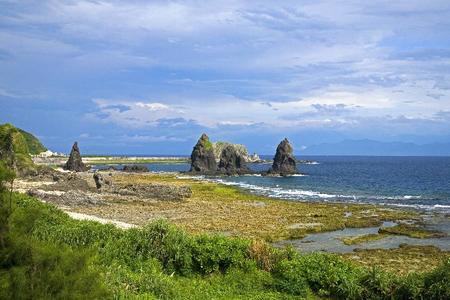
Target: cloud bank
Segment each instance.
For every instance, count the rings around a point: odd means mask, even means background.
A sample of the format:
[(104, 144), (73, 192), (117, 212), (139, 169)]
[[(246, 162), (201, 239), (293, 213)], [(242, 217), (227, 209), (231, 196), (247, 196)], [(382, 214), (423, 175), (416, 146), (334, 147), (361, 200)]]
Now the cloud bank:
[(379, 140), (421, 143), (450, 141), (450, 3), (446, 1), (300, 1), (202, 1), (11, 1), (0, 2), (0, 120), (15, 123), (39, 134), (50, 147), (64, 151), (69, 139), (81, 139), (92, 152), (104, 151), (106, 142), (122, 152), (187, 152), (189, 146), (202, 131), (210, 132), (218, 138), (249, 144), (252, 151), (272, 152), (268, 144), (287, 136), (299, 147), (319, 143), (366, 138)]

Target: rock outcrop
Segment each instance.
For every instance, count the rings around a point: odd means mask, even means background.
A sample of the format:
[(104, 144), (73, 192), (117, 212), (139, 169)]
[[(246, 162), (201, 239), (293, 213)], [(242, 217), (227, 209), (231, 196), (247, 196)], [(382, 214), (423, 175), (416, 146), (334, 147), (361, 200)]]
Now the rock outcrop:
[(193, 149), (191, 156), (191, 167), (190, 172), (199, 173), (213, 173), (217, 172), (217, 164), (214, 153), (213, 146), (206, 134), (202, 134), (202, 135)]
[(75, 142), (72, 148), (69, 158), (64, 167), (64, 169), (72, 171), (79, 172), (87, 171), (89, 168), (82, 162), (82, 158), (78, 146), (77, 142)]
[(223, 149), (220, 157), (219, 168), (218, 172), (228, 175), (237, 175), (249, 173), (252, 171), (247, 167), (245, 157), (237, 151), (236, 148), (231, 145), (229, 145)]
[(93, 178), (95, 182), (96, 186), (97, 189), (101, 189), (103, 186), (107, 185), (111, 185), (111, 181), (107, 179), (104, 178), (101, 173), (97, 172), (96, 171), (93, 175)]
[(148, 166), (142, 165), (134, 164), (136, 165), (125, 165), (122, 170), (122, 171), (127, 172), (133, 172), (138, 173), (149, 172)]
[(272, 166), (268, 172), (268, 175), (279, 175), (283, 176), (295, 174), (298, 174), (298, 171), (296, 167), (296, 160), (293, 154), (293, 149), (286, 137), (277, 147), (276, 152)]
[(122, 186), (112, 186), (108, 188), (108, 192), (124, 196), (133, 196), (137, 198), (134, 200), (146, 202), (148, 200), (155, 200), (178, 201), (182, 201), (187, 198), (191, 197), (192, 191), (189, 186), (182, 186), (162, 184), (129, 184)]
[(88, 192), (77, 190), (70, 190), (66, 192), (56, 193), (43, 190), (31, 189), (26, 193), (29, 195), (46, 201), (60, 206), (76, 207), (83, 206), (92, 206), (105, 205), (107, 204), (100, 199), (94, 194)]

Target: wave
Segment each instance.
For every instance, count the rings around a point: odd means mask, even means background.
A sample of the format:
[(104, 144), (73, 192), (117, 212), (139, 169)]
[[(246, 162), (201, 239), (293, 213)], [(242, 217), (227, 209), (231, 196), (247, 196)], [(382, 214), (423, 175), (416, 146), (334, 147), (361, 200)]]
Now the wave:
[(188, 178), (190, 179), (206, 181), (217, 183), (229, 186), (235, 186), (256, 194), (281, 199), (295, 200), (303, 202), (312, 201), (335, 202), (344, 203), (375, 204), (397, 207), (410, 208), (424, 210), (433, 210), (445, 212), (450, 212), (450, 205), (434, 204), (424, 204), (411, 202), (415, 200), (425, 200), (422, 195), (398, 195), (394, 196), (372, 195), (351, 195), (328, 193), (316, 191), (281, 187), (280, 185), (272, 186), (265, 186), (223, 179), (223, 178), (200, 176), (177, 176), (177, 178), (184, 179)]

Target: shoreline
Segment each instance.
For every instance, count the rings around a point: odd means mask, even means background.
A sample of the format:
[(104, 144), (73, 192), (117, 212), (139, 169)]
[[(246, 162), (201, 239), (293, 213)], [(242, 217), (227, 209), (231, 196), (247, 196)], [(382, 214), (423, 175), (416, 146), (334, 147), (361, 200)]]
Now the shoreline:
[[(93, 202), (78, 202), (68, 207), (66, 202), (61, 203), (43, 200), (62, 209), (72, 217), (104, 223), (111, 223), (121, 228), (140, 227), (157, 220), (164, 219), (193, 235), (212, 234), (266, 241), (271, 244), (292, 244), (298, 251), (303, 252), (302, 247), (295, 247), (295, 243), (306, 246), (317, 237), (329, 235), (336, 245), (336, 239), (341, 237), (343, 232), (353, 232), (358, 234), (344, 236), (348, 238), (364, 237), (367, 230), (382, 226), (387, 221), (403, 224), (417, 224), (421, 228), (425, 228), (435, 220), (434, 214), (426, 216), (417, 211), (389, 208), (373, 204), (358, 204), (302, 202), (256, 195), (237, 187), (190, 178), (176, 178), (181, 174), (177, 172), (160, 174), (150, 173), (145, 174), (100, 171), (103, 176), (113, 180), (115, 186), (142, 185), (157, 184), (176, 187), (189, 186), (192, 190), (192, 196), (182, 201), (170, 201), (111, 194), (107, 191), (95, 192), (95, 184), (92, 179), (93, 171), (78, 173), (60, 173), (84, 180), (88, 183), (88, 190), (81, 192), (80, 198), (97, 199)], [(354, 251), (336, 254), (344, 258), (364, 265), (376, 262), (389, 268), (392, 264), (378, 260), (392, 252), (397, 260), (396, 265), (404, 272), (409, 271), (408, 260), (412, 258), (422, 261), (420, 266), (435, 265), (442, 259), (450, 256), (450, 251), (441, 250), (438, 245), (427, 245), (428, 238), (424, 238), (418, 243), (405, 247), (383, 247), (374, 249), (366, 248), (364, 243), (356, 245)], [(25, 192), (30, 189), (41, 189), (47, 193), (56, 195), (58, 200), (64, 193), (77, 192), (76, 188), (69, 186), (58, 192), (56, 188), (57, 183), (35, 178), (30, 180), (17, 180), (16, 191)], [(404, 235), (386, 235), (387, 238), (412, 240)], [(326, 251), (326, 244), (320, 245), (314, 251)], [(414, 228), (401, 234), (413, 234), (418, 231)], [(426, 257), (420, 256), (422, 250), (430, 254)], [(438, 226), (442, 221), (436, 220)]]

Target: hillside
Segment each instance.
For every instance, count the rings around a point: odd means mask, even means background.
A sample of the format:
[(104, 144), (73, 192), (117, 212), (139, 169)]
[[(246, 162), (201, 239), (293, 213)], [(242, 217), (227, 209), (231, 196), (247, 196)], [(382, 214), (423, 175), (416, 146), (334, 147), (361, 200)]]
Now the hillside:
[(23, 136), (28, 147), (28, 151), (30, 155), (35, 155), (44, 152), (48, 150), (40, 141), (38, 141), (40, 140), (30, 133), (23, 130), (19, 128), (17, 128), (18, 130)]
[(33, 162), (30, 155), (39, 153), (46, 150), (46, 149), (38, 139), (31, 134), (7, 123), (7, 124), (0, 125), (0, 160), (4, 160), (9, 165), (15, 169), (21, 176), (36, 172), (36, 167)]

